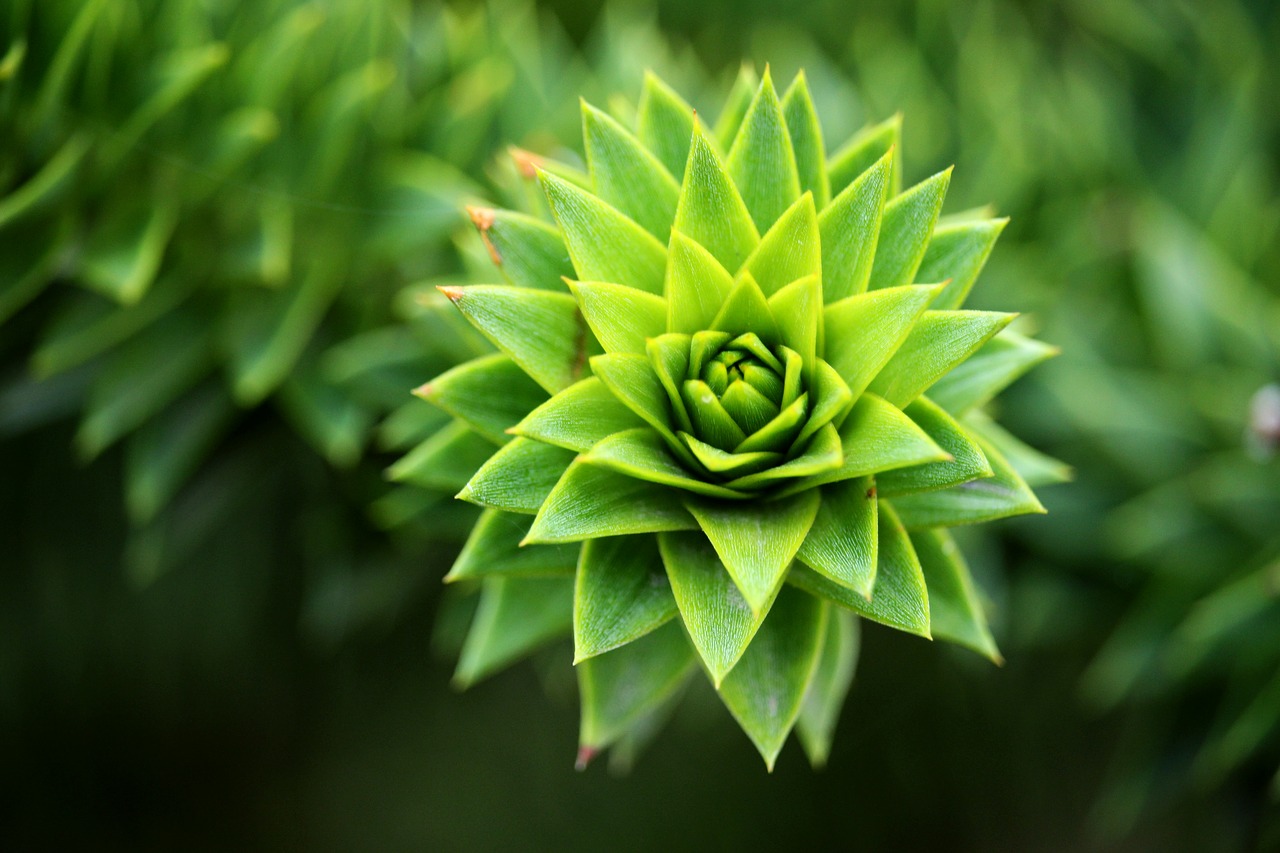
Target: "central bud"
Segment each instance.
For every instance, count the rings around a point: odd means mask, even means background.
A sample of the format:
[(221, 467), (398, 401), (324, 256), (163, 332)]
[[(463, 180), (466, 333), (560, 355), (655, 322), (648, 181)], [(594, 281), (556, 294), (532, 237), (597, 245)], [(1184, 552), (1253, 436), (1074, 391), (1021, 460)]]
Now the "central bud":
[(681, 366), (684, 370), (673, 370), (665, 377), (676, 381), (664, 382), (671, 402), (675, 430), (686, 465), (702, 479), (727, 482), (782, 464), (804, 450), (797, 441), (809, 414), (809, 396), (806, 392), (803, 358), (783, 345), (768, 346), (756, 333), (734, 334), (723, 331), (702, 331), (691, 336), (675, 335), (663, 336), (654, 356), (663, 350), (668, 357), (654, 359), (668, 367)]

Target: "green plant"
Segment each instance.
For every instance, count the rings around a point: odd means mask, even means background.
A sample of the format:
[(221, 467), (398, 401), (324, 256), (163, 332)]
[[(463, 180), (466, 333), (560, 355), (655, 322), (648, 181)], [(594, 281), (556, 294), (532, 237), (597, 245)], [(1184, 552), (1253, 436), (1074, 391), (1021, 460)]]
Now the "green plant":
[(458, 496), (486, 508), (446, 580), (481, 585), (478, 609), (462, 650), (456, 679), (469, 685), (562, 633), (572, 633), (582, 704), (580, 763), (611, 745), (628, 755), (664, 718), (698, 663), (770, 767), (794, 725), (813, 764), (823, 763), (856, 663), (859, 616), (916, 634), (951, 640), (1000, 660), (971, 577), (947, 527), (1043, 511), (1025, 479), (1056, 480), (1061, 468), (1002, 430), (980, 410), (1000, 390), (1055, 350), (1006, 329), (1013, 315), (960, 309), (1005, 223), (978, 211), (939, 220), (949, 169), (900, 193), (899, 119), (867, 127), (829, 158), (803, 75), (779, 98), (767, 69), (761, 82), (744, 72), (711, 130), (672, 89), (650, 74), (636, 109), (615, 102), (612, 116), (583, 103), (586, 168), (542, 160), (535, 204), (554, 219), (486, 207), (471, 210), (487, 250), (508, 284), (440, 288), (467, 320), (500, 350), (439, 375), (418, 392), (457, 419), (397, 467), (402, 478), (465, 458), (487, 458)]

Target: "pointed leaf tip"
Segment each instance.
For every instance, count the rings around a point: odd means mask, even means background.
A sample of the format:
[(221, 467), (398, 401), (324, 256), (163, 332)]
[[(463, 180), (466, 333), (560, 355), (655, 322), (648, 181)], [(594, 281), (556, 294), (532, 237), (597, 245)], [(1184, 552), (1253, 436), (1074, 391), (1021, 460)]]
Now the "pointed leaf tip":
[(590, 764), (599, 753), (598, 749), (588, 746), (580, 746), (575, 757), (574, 768), (577, 772), (582, 772), (586, 770)]
[(448, 285), (437, 286), (437, 290), (455, 304), (464, 296), (464, 288), (458, 286)]
[(509, 146), (508, 151), (522, 177), (528, 180), (536, 179), (542, 163), (542, 158), (524, 149), (514, 146)]

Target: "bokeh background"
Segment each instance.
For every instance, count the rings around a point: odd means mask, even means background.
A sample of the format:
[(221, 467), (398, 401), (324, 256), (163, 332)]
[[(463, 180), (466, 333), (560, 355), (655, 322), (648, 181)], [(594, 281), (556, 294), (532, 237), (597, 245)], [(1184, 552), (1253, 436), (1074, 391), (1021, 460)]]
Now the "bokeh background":
[[(7, 0), (0, 9), (0, 481), (0, 843), (7, 849), (603, 850), (684, 849), (1264, 850), (1280, 848), (1280, 233), (1280, 9), (1267, 0), (850, 3), (676, 2), (317, 0)], [(1006, 393), (1002, 419), (1075, 468), (1074, 482), (1042, 492), (1050, 516), (1006, 522), (967, 544), (1008, 663), (998, 670), (971, 654), (868, 626), (860, 667), (828, 768), (814, 773), (790, 745), (771, 776), (714, 702), (693, 702), (627, 776), (573, 771), (577, 710), (563, 648), (458, 694), (448, 686), (457, 627), (440, 618), (443, 576), (467, 511), (443, 498), (450, 479), (389, 483), (385, 472), (433, 421), (407, 392), (448, 365), (466, 345), (421, 313), (414, 298), (438, 282), (467, 279), (479, 252), (460, 205), (501, 195), (511, 183), (507, 145), (574, 157), (579, 97), (635, 99), (645, 69), (656, 70), (710, 116), (744, 62), (786, 76), (805, 68), (830, 143), (901, 110), (909, 182), (955, 163), (948, 212), (988, 204), (1013, 218), (973, 294), (977, 306), (1022, 310), (1064, 354)]]

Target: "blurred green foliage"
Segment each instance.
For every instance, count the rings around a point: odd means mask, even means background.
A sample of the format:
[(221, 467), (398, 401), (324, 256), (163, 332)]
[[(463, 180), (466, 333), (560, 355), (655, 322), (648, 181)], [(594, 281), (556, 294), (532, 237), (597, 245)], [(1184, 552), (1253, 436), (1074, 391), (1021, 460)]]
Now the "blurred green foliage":
[[(626, 831), (640, 845), (732, 842), (831, 846), (855, 816), (869, 842), (900, 846), (908, 824), (923, 846), (1073, 849), (1089, 836), (1132, 849), (1267, 849), (1280, 843), (1276, 791), (1280, 465), (1246, 443), (1254, 395), (1280, 377), (1280, 59), (1280, 13), (1266, 0), (858, 3), (661, 2), (654, 15), (578, 2), (447, 7), (424, 3), (13, 0), (0, 15), (0, 482), (4, 482), (0, 721), (11, 766), (2, 833), (31, 848), (68, 840), (100, 847), (468, 847), (521, 840), (532, 848), (592, 849)], [(650, 65), (694, 98), (731, 79), (743, 59), (787, 76), (803, 65), (831, 138), (903, 111), (908, 181), (955, 162), (948, 212), (991, 201), (1012, 220), (973, 297), (978, 307), (1017, 305), (1064, 354), (1007, 394), (1003, 420), (1076, 467), (1075, 484), (1045, 492), (1049, 521), (1004, 524), (1000, 539), (970, 543), (1010, 666), (991, 675), (868, 630), (876, 666), (859, 675), (828, 774), (756, 778), (749, 747), (691, 719), (626, 782), (571, 776), (572, 712), (533, 701), (527, 673), (458, 699), (425, 649), (447, 547), (430, 544), (443, 515), (384, 488), (380, 469), (423, 428), (406, 393), (459, 353), (414, 299), (420, 280), (453, 277), (480, 247), (467, 236), (459, 201), (502, 193), (512, 166), (488, 159), (510, 142), (543, 154), (577, 131), (577, 95), (633, 94)], [(761, 828), (742, 817), (767, 808), (778, 822)], [(934, 673), (908, 690), (898, 670)]]

